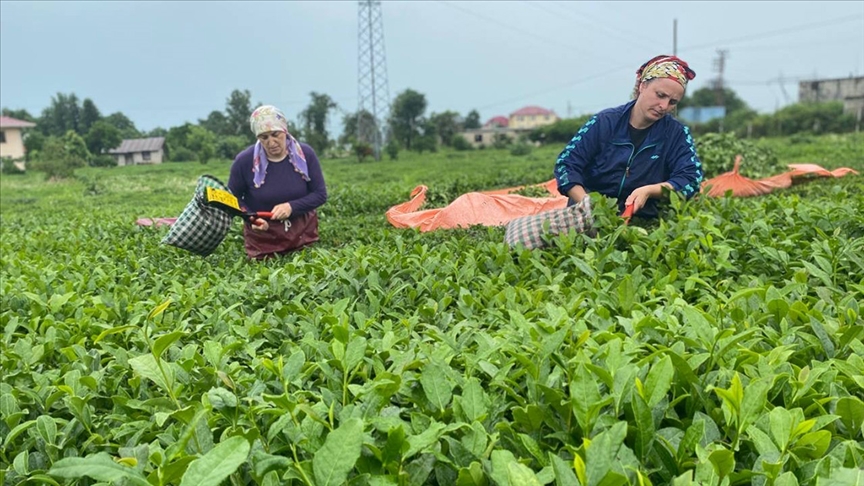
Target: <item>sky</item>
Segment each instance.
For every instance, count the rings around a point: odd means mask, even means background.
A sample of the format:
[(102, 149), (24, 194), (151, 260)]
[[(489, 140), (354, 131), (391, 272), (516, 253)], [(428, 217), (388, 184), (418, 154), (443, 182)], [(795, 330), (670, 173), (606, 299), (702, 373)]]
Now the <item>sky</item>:
[[(626, 103), (632, 90), (636, 68), (655, 55), (677, 53), (698, 73), (687, 91), (709, 86), (718, 77), (719, 51), (724, 50), (723, 83), (758, 112), (768, 113), (797, 100), (799, 81), (864, 76), (864, 1), (722, 1), (657, 2), (515, 1), (500, 2), (460, 1), (383, 1), (382, 8), (389, 99), (409, 88), (426, 95), (427, 114), (452, 110), (464, 115), (475, 108), (484, 120), (532, 105), (554, 110), (560, 117), (577, 116)], [(0, 106), (39, 115), (57, 93), (75, 93), (80, 99), (91, 98), (104, 115), (122, 110), (140, 129), (167, 128), (205, 118), (212, 110), (222, 110), (233, 89), (249, 89), (254, 104), (274, 104), (293, 120), (309, 104), (311, 91), (328, 94), (339, 106), (330, 125), (334, 136), (341, 132), (341, 116), (358, 108), (358, 3), (354, 1), (279, 2), (231, 1), (0, 1)]]

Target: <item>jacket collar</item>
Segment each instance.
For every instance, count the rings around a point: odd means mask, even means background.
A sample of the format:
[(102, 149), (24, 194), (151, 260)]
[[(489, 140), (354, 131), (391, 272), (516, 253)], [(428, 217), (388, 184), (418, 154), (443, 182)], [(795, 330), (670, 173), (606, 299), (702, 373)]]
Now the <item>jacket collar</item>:
[[(621, 106), (622, 112), (620, 117), (615, 126), (615, 136), (611, 143), (620, 144), (632, 144), (629, 133), (629, 121), (630, 115), (635, 104), (636, 100), (632, 100)], [(650, 125), (648, 134), (642, 145), (642, 148), (652, 145), (657, 145), (662, 144), (662, 134), (663, 130), (662, 126), (666, 125), (666, 118), (671, 115), (667, 115)]]

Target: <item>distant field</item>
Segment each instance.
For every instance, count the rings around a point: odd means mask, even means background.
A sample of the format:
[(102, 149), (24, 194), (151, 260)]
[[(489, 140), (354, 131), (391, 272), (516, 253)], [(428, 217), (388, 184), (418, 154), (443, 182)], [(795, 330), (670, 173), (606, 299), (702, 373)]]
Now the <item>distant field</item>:
[[(681, 484), (838, 485), (864, 481), (864, 310), (864, 176), (812, 181), (759, 198), (671, 200), (661, 221), (641, 227), (621, 225), (611, 200), (595, 201), (600, 236), (565, 235), (541, 251), (510, 250), (503, 244), (503, 228), (476, 228), (427, 233), (391, 228), (383, 216), (388, 207), (407, 200), (414, 185), (428, 185), (430, 206), (443, 206), (461, 193), (547, 181), (560, 147), (543, 147), (522, 158), (495, 150), (407, 155), (379, 162), (322, 161), (331, 199), (320, 211), (322, 243), (290, 257), (264, 262), (246, 261), (239, 221), (215, 254), (203, 259), (158, 243), (167, 230), (135, 226), (135, 218), (177, 216), (190, 199), (198, 175), (211, 174), (227, 182), (229, 161), (78, 170), (75, 179), (48, 183), (38, 172), (0, 178), (0, 485), (46, 484), (319, 485), (567, 485)], [(864, 172), (864, 137), (764, 140), (784, 162), (814, 162), (829, 168), (845, 166)]]

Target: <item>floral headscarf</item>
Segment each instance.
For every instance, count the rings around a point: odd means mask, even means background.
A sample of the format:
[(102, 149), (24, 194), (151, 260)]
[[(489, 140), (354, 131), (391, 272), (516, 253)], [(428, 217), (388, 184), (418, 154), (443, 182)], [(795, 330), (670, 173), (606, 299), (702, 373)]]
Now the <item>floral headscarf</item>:
[[(286, 133), (286, 148), (288, 152), (290, 162), (305, 181), (310, 181), (307, 163), (300, 144), (287, 130), (287, 119), (280, 110), (270, 105), (264, 105), (257, 108), (250, 117), (250, 128), (256, 136), (266, 132), (281, 131)], [(259, 140), (255, 145), (253, 155), (253, 182), (256, 188), (264, 183), (268, 161), (265, 150)]]
[(636, 72), (636, 84), (634, 90), (634, 98), (638, 95), (639, 86), (644, 82), (659, 78), (669, 78), (675, 80), (685, 89), (689, 81), (695, 78), (696, 73), (689, 66), (686, 62), (675, 56), (661, 55), (653, 58), (642, 65)]

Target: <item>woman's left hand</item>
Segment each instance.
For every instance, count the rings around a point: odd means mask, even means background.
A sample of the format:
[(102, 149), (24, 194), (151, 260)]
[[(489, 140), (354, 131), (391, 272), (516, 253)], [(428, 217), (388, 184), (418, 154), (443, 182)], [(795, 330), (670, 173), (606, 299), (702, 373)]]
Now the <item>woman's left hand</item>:
[(643, 186), (636, 189), (629, 195), (625, 202), (625, 207), (633, 204), (633, 214), (638, 213), (640, 209), (644, 207), (647, 201), (655, 191), (654, 185), (649, 185), (647, 186)]
[(272, 211), (272, 219), (281, 220), (286, 220), (291, 216), (292, 212), (292, 208), (290, 203), (285, 203), (279, 204), (273, 207)]

